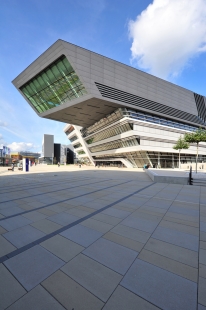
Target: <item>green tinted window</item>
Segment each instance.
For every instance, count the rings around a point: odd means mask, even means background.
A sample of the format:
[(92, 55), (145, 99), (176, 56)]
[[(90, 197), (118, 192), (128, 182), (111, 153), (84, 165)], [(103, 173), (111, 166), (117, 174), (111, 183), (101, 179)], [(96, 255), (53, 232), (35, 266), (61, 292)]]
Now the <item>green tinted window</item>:
[(46, 68), (40, 73), (28, 82), (21, 87), (20, 89), (39, 113), (41, 113), (52, 108), (60, 105), (69, 100), (72, 100), (81, 96), (86, 93), (86, 90), (82, 83), (69, 62), (65, 56), (63, 56)]

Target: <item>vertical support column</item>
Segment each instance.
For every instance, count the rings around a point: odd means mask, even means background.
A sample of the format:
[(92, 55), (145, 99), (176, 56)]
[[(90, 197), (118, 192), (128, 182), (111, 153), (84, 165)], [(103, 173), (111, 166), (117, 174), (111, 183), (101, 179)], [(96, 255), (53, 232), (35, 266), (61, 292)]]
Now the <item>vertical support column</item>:
[(158, 168), (162, 167), (160, 165), (160, 153), (158, 151)]
[(172, 154), (172, 167), (174, 170), (174, 154)]

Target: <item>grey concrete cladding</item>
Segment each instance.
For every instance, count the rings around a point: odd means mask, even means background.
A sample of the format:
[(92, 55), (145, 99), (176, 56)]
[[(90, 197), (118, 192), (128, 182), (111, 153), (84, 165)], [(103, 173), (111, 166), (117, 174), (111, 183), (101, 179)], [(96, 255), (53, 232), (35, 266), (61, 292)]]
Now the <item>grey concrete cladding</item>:
[[(88, 93), (92, 97), (103, 99), (94, 82), (101, 83), (115, 88), (168, 106), (194, 115), (198, 115), (198, 114), (193, 92), (136, 69), (85, 49), (66, 42), (62, 40), (58, 40), (30, 65), (17, 77), (13, 81), (13, 83), (18, 89), (25, 83), (45, 68), (63, 54), (66, 56), (86, 88)], [(41, 114), (48, 115), (52, 112), (58, 111), (58, 107)], [(131, 104), (130, 108), (135, 108)], [(83, 96), (80, 100), (83, 101)], [(74, 99), (74, 104), (77, 103)]]

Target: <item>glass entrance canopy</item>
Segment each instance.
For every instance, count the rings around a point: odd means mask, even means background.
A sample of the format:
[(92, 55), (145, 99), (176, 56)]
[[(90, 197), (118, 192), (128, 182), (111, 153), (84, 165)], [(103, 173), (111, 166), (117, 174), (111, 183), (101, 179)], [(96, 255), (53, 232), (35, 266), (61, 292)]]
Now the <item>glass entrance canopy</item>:
[(36, 110), (40, 113), (53, 108), (62, 104), (67, 101), (69, 101), (84, 95), (86, 92), (85, 88), (69, 62), (63, 54), (62, 56), (29, 81), (20, 88), (20, 89), (30, 102)]

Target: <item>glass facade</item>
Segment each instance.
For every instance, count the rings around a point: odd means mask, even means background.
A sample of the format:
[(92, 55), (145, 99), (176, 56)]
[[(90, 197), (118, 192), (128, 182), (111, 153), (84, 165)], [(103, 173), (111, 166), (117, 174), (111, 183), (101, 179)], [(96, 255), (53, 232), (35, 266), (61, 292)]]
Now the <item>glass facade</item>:
[(113, 126), (109, 128), (98, 133), (86, 140), (87, 144), (91, 144), (108, 138), (111, 137), (115, 136), (128, 131), (133, 130), (133, 124), (128, 123), (117, 126)]
[(99, 152), (100, 152), (108, 150), (116, 149), (120, 148), (129, 147), (138, 146), (139, 144), (138, 139), (133, 137), (134, 138), (128, 137), (130, 138), (121, 139), (106, 143), (96, 146), (90, 148), (88, 149), (92, 152), (90, 153)]
[(76, 135), (71, 138), (69, 140), (72, 142), (78, 139)]
[(75, 149), (83, 146), (81, 145), (83, 144), (79, 143), (72, 146), (75, 148)]
[(84, 95), (86, 92), (85, 88), (69, 62), (65, 56), (63, 55), (24, 85), (20, 89), (30, 102), (36, 110), (40, 113), (44, 112), (62, 104), (67, 101), (69, 101)]

